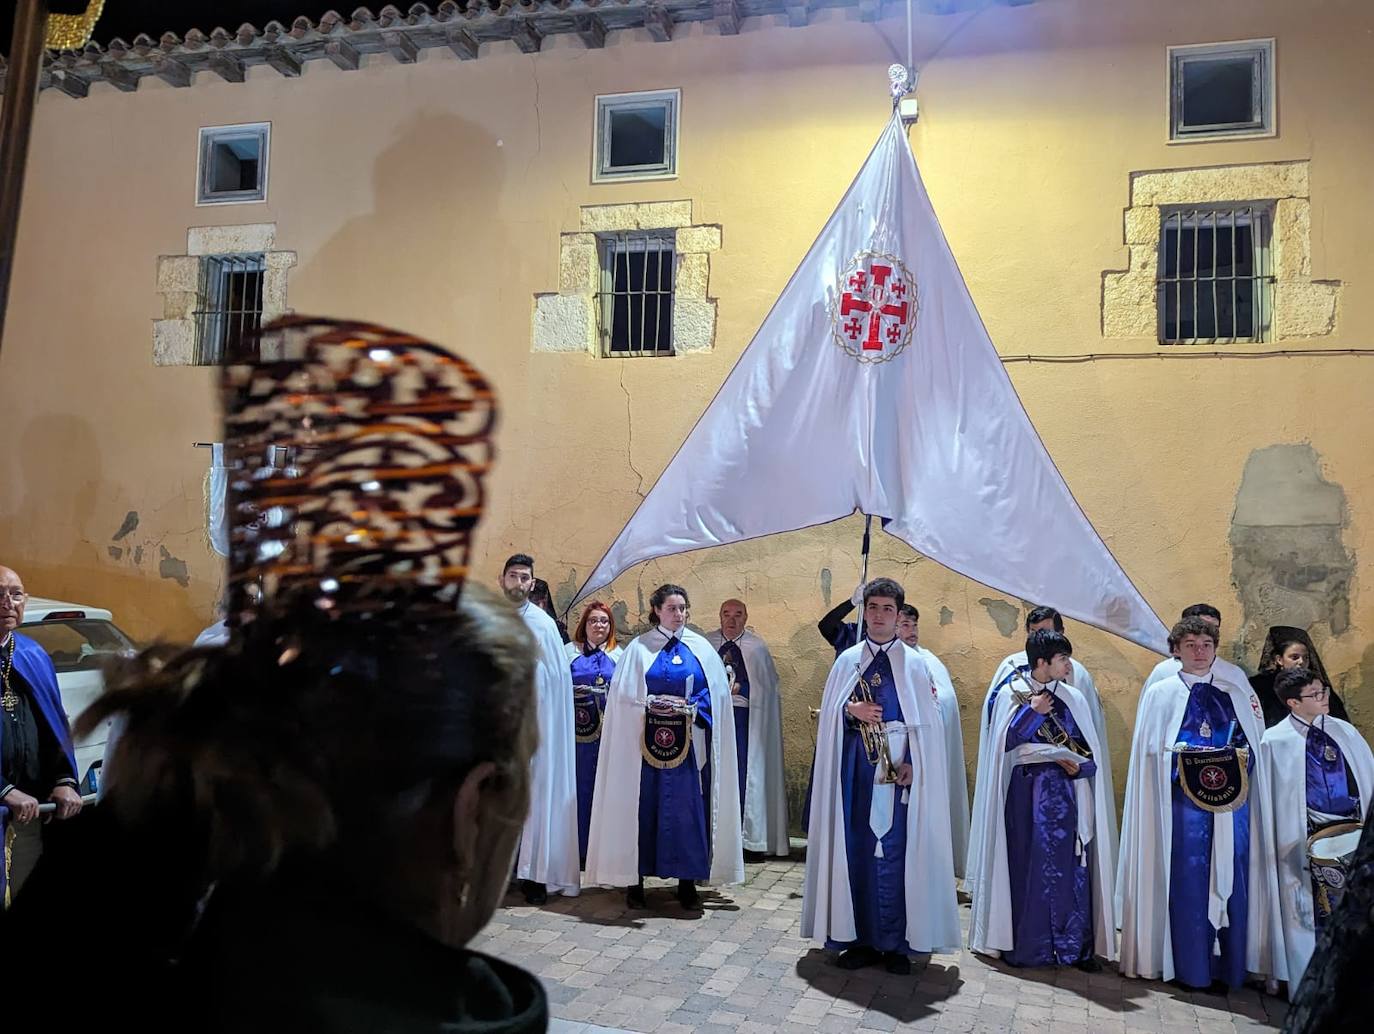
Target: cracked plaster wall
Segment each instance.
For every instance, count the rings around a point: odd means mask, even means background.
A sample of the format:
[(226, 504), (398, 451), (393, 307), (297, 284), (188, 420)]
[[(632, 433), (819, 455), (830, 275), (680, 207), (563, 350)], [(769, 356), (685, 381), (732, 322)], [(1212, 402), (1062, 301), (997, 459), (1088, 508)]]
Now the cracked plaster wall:
[[(590, 570), (707, 404), (837, 204), (889, 114), (880, 68), (874, 79), (874, 32), (900, 33), (898, 17), (867, 25), (850, 11), (819, 11), (804, 30), (750, 18), (736, 38), (693, 24), (664, 46), (625, 32), (596, 52), (559, 36), (535, 56), (490, 43), (476, 62), (428, 50), (412, 66), (373, 56), (352, 73), (316, 62), (296, 81), (253, 67), (242, 85), (207, 80), (182, 91), (151, 78), (129, 96), (99, 85), (81, 102), (46, 90), (39, 102), (0, 377), (9, 448), (0, 451), (0, 561), (20, 568), (33, 590), (107, 604), (136, 637), (189, 637), (211, 621), (221, 573), (203, 534), (202, 480), (209, 455), (190, 444), (219, 437), (213, 371), (149, 363), (148, 329), (164, 307), (150, 273), (158, 256), (186, 252), (187, 230), (208, 220), (192, 203), (198, 126), (273, 120), (271, 200), (214, 216), (272, 226), (298, 257), (290, 275), (291, 308), (393, 324), (455, 347), (492, 380), (501, 402), (499, 453), (473, 561), (477, 579), (494, 583), (505, 554), (526, 547), (563, 600)], [(1309, 162), (1311, 276), (1359, 283), (1374, 276), (1359, 208), (1367, 199), (1374, 140), (1349, 128), (1374, 122), (1374, 96), (1347, 89), (1367, 70), (1368, 3), (1332, 0), (1319, 15), (1292, 3), (1114, 5), (1065, 0), (984, 11), (942, 45), (954, 23), (923, 14), (917, 22), (922, 118), (909, 134), (929, 193), (980, 313), (1003, 354), (1137, 351), (1141, 342), (1101, 336), (1102, 270), (1122, 266), (1122, 194), (1134, 170)], [(1374, 522), (1374, 410), (1368, 399), (1374, 359), (1294, 357), (1273, 360), (1017, 364), (1007, 367), (1028, 411), (1083, 508), (1144, 594), (1165, 618), (1204, 598), (1227, 613), (1226, 655), (1254, 666), (1237, 631), (1248, 615), (1233, 577), (1232, 518), (1252, 454), (1276, 445), (1310, 444), (1322, 477), (1346, 496), (1340, 541), (1351, 566), (1347, 630), (1319, 636), (1328, 668), (1344, 674), (1357, 725), (1374, 735), (1374, 600), (1367, 591)], [(710, 254), (715, 346), (686, 360), (618, 360), (530, 351), (531, 298), (560, 284), (560, 234), (581, 228), (583, 207), (677, 202), (691, 198), (690, 225), (727, 226), (730, 246)], [(622, 628), (640, 623), (649, 591), (669, 579), (691, 588), (694, 623), (708, 628), (721, 598), (745, 597), (754, 627), (772, 643), (783, 679), (788, 778), (799, 799), (812, 749), (810, 717), (832, 658), (814, 622), (857, 581), (861, 521), (848, 519), (816, 529), (643, 565), (604, 591)], [(1278, 137), (1172, 148), (1164, 141), (1161, 82), (1166, 44), (1274, 34), (1280, 42)], [(876, 533), (873, 573), (899, 576), (923, 614), (922, 638), (947, 662), (961, 698), (968, 758), (976, 752), (976, 714), (993, 667), (1020, 644), (989, 612), (1023, 614), (1027, 603), (970, 583)], [(587, 180), (594, 95), (667, 86), (684, 89), (679, 180), (593, 187)], [(1121, 788), (1139, 683), (1156, 659), (1142, 649), (1070, 622), (1075, 651), (1102, 687)], [(1345, 291), (1327, 347), (1374, 348), (1374, 291)], [(187, 587), (160, 575), (163, 548), (186, 564)], [(130, 510), (139, 527), (114, 542)]]

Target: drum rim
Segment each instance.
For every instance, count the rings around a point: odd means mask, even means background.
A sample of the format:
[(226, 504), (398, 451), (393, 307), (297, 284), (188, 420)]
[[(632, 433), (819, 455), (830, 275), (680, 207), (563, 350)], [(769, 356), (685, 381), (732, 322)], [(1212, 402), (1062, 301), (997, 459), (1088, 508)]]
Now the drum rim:
[(1313, 862), (1319, 864), (1333, 864), (1341, 860), (1338, 858), (1328, 857), (1318, 854), (1313, 850), (1314, 846), (1318, 841), (1363, 830), (1365, 823), (1357, 821), (1350, 821), (1330, 825), (1310, 835), (1307, 839), (1308, 856)]

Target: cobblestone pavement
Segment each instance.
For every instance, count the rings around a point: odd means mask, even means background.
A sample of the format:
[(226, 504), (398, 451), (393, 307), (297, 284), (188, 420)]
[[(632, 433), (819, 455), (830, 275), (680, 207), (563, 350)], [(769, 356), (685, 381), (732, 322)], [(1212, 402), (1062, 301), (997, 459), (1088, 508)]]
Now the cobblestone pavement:
[[(536, 971), (547, 988), (557, 1034), (587, 1034), (608, 1029), (665, 1034), (766, 1034), (773, 1032), (1006, 1031), (1063, 1034), (1124, 1034), (1129, 1031), (1169, 1034), (1225, 1034), (1276, 1029), (1283, 1021), (1285, 1002), (1248, 988), (1223, 997), (1194, 993), (1168, 984), (1122, 979), (1111, 965), (1099, 975), (1049, 969), (1018, 971), (966, 951), (918, 960), (911, 976), (895, 977), (875, 968), (849, 973), (832, 966), (829, 955), (799, 937), (803, 864), (795, 859), (749, 864), (744, 886), (703, 892), (704, 914), (695, 917), (678, 907), (669, 882), (647, 880), (650, 911), (628, 911), (622, 892), (591, 890), (572, 900), (553, 896), (544, 908), (530, 908), (511, 895), (474, 946)], [(969, 909), (960, 907), (965, 926)]]

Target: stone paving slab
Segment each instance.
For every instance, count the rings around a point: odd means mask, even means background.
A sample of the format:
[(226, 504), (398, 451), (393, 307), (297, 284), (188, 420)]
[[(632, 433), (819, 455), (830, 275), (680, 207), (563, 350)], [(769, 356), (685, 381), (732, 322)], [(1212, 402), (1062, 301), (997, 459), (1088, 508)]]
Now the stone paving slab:
[[(649, 910), (627, 910), (622, 892), (588, 890), (576, 898), (553, 897), (543, 908), (531, 908), (512, 895), (474, 945), (538, 973), (548, 992), (556, 1034), (632, 1031), (644, 1034), (865, 1034), (894, 1031), (1086, 1034), (1237, 1034), (1280, 1028), (1287, 1003), (1248, 987), (1224, 996), (1198, 993), (1164, 983), (1123, 979), (1112, 965), (1096, 976), (1069, 969), (1017, 970), (966, 951), (918, 960), (911, 976), (895, 977), (875, 968), (846, 973), (833, 966), (830, 955), (799, 936), (803, 862), (783, 859), (748, 864), (744, 886), (702, 892), (704, 912), (695, 915), (680, 908), (674, 897), (675, 883), (647, 880)], [(965, 929), (970, 909), (960, 906)]]

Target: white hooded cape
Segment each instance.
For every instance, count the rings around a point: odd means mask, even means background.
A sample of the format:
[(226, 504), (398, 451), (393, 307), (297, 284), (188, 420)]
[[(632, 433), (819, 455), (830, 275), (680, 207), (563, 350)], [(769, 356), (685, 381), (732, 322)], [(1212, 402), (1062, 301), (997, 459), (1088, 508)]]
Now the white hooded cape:
[[(584, 881), (590, 885), (613, 887), (634, 886), (639, 880), (639, 799), (642, 763), (643, 716), (647, 696), (646, 675), (666, 640), (655, 628), (628, 643), (617, 665), (607, 697), (590, 822)], [(712, 734), (710, 738), (711, 788), (709, 823), (711, 839), (711, 884), (739, 884), (744, 880), (733, 711), (725, 669), (714, 649), (703, 637), (685, 627), (678, 634), (706, 673), (711, 699)]]
[[(1170, 980), (1175, 976), (1169, 918), (1169, 889), (1172, 843), (1172, 775), (1175, 755), (1166, 749), (1176, 744), (1190, 692), (1180, 675), (1173, 675), (1146, 688), (1138, 710), (1127, 783), (1116, 889), (1116, 912), (1121, 925), (1120, 970), (1123, 976)], [(1273, 933), (1270, 916), (1273, 859), (1265, 849), (1265, 775), (1257, 760), (1251, 779), (1249, 795), (1250, 814), (1249, 891), (1246, 967), (1253, 974), (1272, 975)], [(1264, 732), (1261, 705), (1247, 682), (1240, 687), (1214, 667), (1211, 681), (1229, 696), (1252, 753), (1258, 751)], [(1229, 812), (1216, 818), (1232, 818)]]
[[(1094, 747), (1095, 757), (1107, 804), (1110, 839), (1115, 845), (1118, 838), (1114, 781), (1107, 725), (1099, 693), (1089, 672), (1079, 661), (1071, 658), (1072, 673), (1069, 684), (1079, 691), (1088, 707), (1100, 749)], [(974, 790), (985, 778), (985, 768), (989, 762), (989, 739), (988, 701), (996, 687), (1014, 670), (1029, 663), (1027, 654), (1024, 650), (1007, 656), (999, 665), (990, 683), (978, 713), (979, 748)], [(965, 883), (970, 895), (981, 880), (977, 867), (977, 859), (982, 856), (980, 821), (976, 799), (969, 838), (968, 857), (965, 874)], [(998, 694), (1000, 708), (1005, 702), (1006, 690)]]
[(919, 644), (915, 649), (925, 662), (933, 683), (945, 739), (950, 817), (950, 824), (955, 876), (961, 878), (965, 875), (970, 820), (967, 773), (965, 766), (964, 748), (959, 701), (946, 666), (934, 653)]
[[(1290, 718), (1265, 731), (1258, 764), (1264, 769), (1265, 811), (1269, 841), (1277, 861), (1275, 868), (1276, 885), (1271, 910), (1271, 921), (1277, 931), (1274, 978), (1287, 981), (1290, 999), (1296, 989), (1312, 955), (1315, 942), (1315, 920), (1307, 845), (1306, 748), (1308, 727)], [(1321, 720), (1321, 728), (1335, 741), (1356, 779), (1361, 807), (1361, 822), (1368, 816), (1370, 794), (1374, 792), (1374, 755), (1357, 730), (1347, 722), (1328, 716)]]
[[(906, 941), (917, 952), (957, 952), (961, 939), (950, 844), (947, 775), (943, 732), (926, 664), (914, 650), (901, 646), (891, 652), (895, 685), (907, 731), (909, 759), (914, 777), (908, 796), (905, 881)], [(857, 939), (849, 879), (840, 770), (845, 722), (844, 707), (856, 686), (861, 652), (865, 668), (872, 658), (867, 640), (843, 652), (834, 663), (823, 694), (818, 731), (801, 922), (801, 937), (845, 942)]]
[[(991, 749), (985, 779), (982, 771), (976, 789), (975, 810), (980, 826), (978, 840), (981, 856), (976, 867), (982, 878), (977, 888), (969, 888), (972, 899), (969, 943), (972, 950), (987, 954), (997, 954), (1014, 948), (1013, 925), (1005, 816), (1007, 792), (1015, 766), (1012, 754), (1004, 749)], [(1116, 958), (1116, 925), (1114, 907), (1114, 888), (1116, 869), (1114, 828), (1108, 817), (1116, 804), (1108, 793), (1109, 781), (1103, 779), (1103, 765), (1098, 761), (1095, 776), (1075, 781), (1081, 828), (1092, 828), (1091, 839), (1086, 846), (1092, 871), (1094, 954), (1111, 960)], [(1054, 691), (1070, 711), (1097, 762), (1100, 743), (1087, 702), (1077, 689), (1060, 682)], [(1007, 732), (1020, 706), (1000, 705), (988, 734), (991, 742), (1004, 748)]]
[(535, 639), (536, 653), (535, 683), (540, 742), (531, 762), (530, 810), (522, 832), (516, 874), (518, 878), (545, 884), (549, 891), (572, 896), (580, 892), (574, 731), (573, 691), (570, 671), (556, 623), (544, 611), (526, 602), (518, 611)]
[[(745, 850), (785, 857), (790, 853), (785, 779), (783, 762), (782, 711), (778, 675), (766, 642), (754, 632), (746, 629), (736, 641), (744, 658), (750, 688), (748, 750), (743, 817), (743, 846)], [(705, 637), (717, 652), (726, 640), (719, 629)]]

